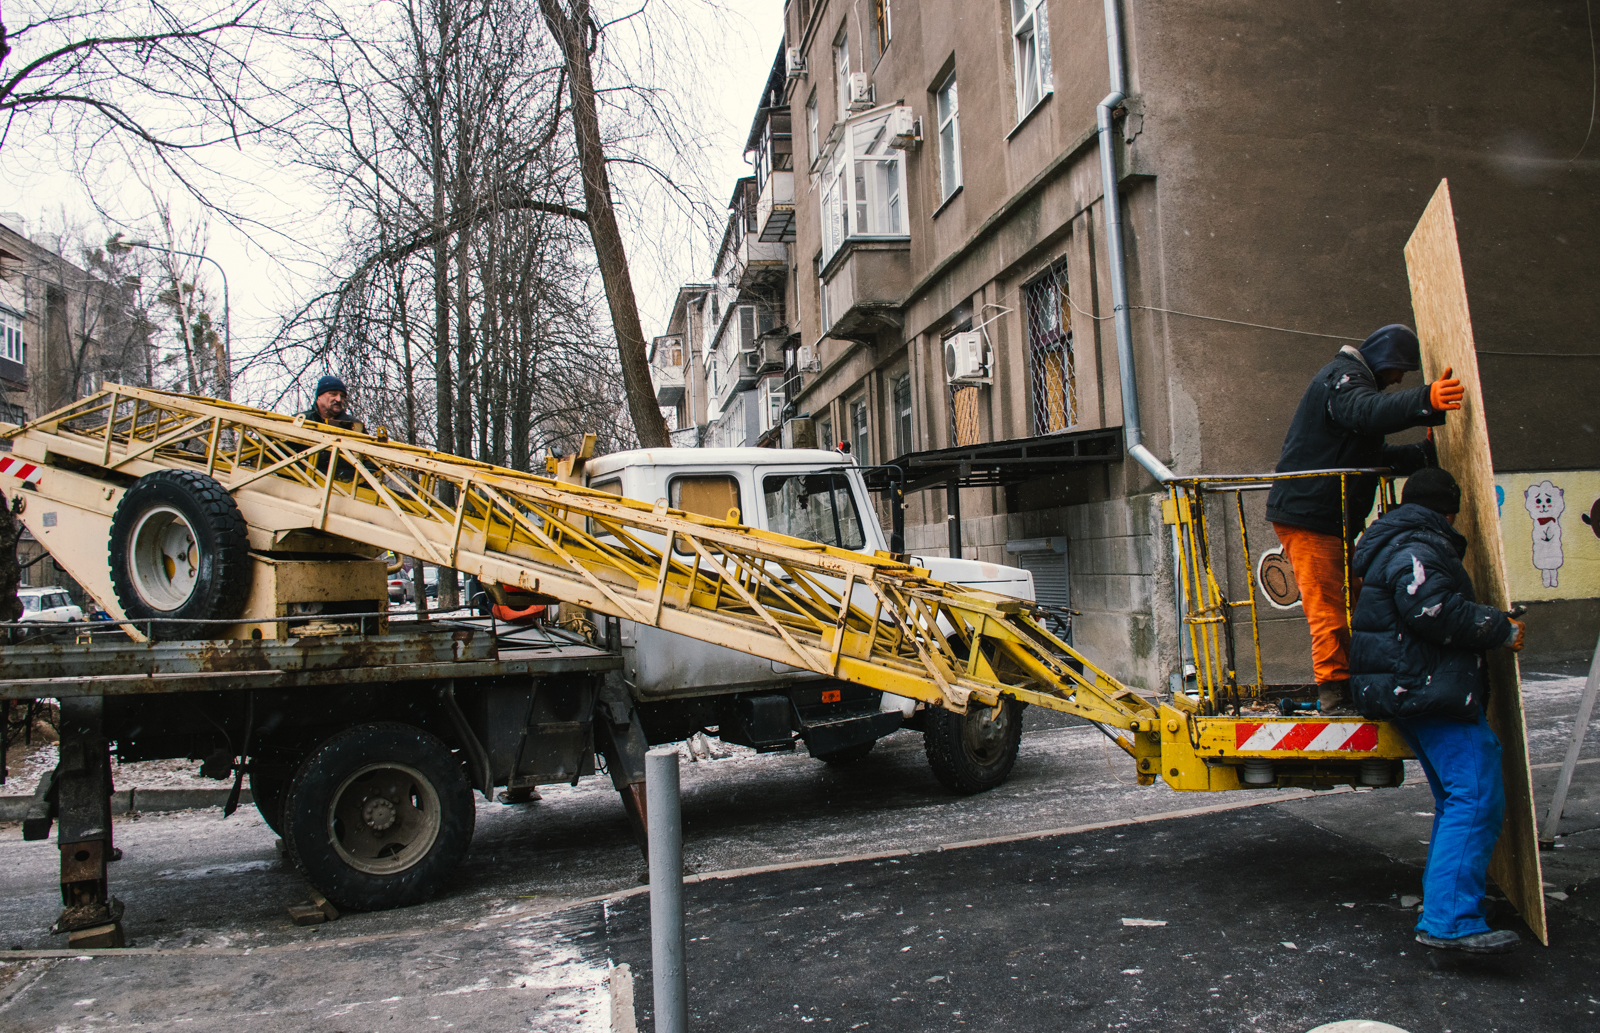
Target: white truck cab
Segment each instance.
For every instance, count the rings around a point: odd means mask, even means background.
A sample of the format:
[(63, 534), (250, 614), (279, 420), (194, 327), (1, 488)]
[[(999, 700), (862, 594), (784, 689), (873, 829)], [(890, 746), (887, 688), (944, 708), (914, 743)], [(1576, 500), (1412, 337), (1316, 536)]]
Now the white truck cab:
[[(590, 459), (584, 469), (589, 488), (651, 503), (663, 498), (673, 508), (725, 519), (733, 510), (746, 525), (868, 554), (889, 548), (855, 458), (828, 450), (749, 448), (643, 448)], [(624, 620), (620, 624), (625, 677), (636, 700), (662, 699), (776, 688), (784, 684), (819, 679), (814, 673)], [(909, 561), (938, 579), (1034, 601), (1033, 575), (1024, 569), (958, 558), (910, 556)]]

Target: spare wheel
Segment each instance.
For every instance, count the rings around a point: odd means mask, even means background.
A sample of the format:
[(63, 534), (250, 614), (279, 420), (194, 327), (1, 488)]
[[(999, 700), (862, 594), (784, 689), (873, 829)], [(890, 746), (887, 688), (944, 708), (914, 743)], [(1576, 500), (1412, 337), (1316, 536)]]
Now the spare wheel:
[[(235, 501), (216, 479), (193, 471), (161, 470), (139, 479), (122, 497), (112, 518), (109, 545), (110, 576), (115, 594), (126, 615), (133, 620), (159, 618), (169, 621), (235, 619), (241, 614), (250, 588), (251, 569), (246, 523)], [(223, 630), (215, 625), (156, 622), (149, 626), (152, 638), (213, 638)]]

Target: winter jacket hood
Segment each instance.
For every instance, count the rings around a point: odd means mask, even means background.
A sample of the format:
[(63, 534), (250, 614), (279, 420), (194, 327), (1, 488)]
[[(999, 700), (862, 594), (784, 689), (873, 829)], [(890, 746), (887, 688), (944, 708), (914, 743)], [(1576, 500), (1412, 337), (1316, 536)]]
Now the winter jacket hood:
[[(1405, 475), (1435, 462), (1426, 443), (1391, 447), (1383, 436), (1416, 426), (1436, 426), (1444, 423), (1445, 413), (1432, 409), (1427, 385), (1388, 393), (1379, 390), (1373, 370), (1362, 353), (1344, 348), (1313, 378), (1294, 414), (1276, 470), (1286, 472), (1340, 468), (1390, 468)], [(1376, 476), (1348, 476), (1343, 494), (1338, 476), (1275, 481), (1267, 501), (1267, 518), (1272, 522), (1297, 526), (1327, 535), (1355, 537), (1375, 501)], [(1382, 339), (1382, 347), (1397, 355), (1402, 345), (1388, 326), (1368, 340)]]
[(1438, 717), (1475, 721), (1487, 697), (1488, 683), (1483, 651), (1506, 644), (1513, 631), (1506, 613), (1476, 602), (1472, 582), (1461, 562), (1468, 543), (1442, 515), (1416, 504), (1398, 506), (1378, 519), (1363, 535), (1352, 560), (1352, 574), (1364, 579), (1353, 617), (1349, 666), (1352, 698), (1363, 715), (1377, 719)]
[(1379, 329), (1369, 336), (1359, 347), (1362, 358), (1374, 372), (1391, 369), (1405, 371), (1416, 371), (1421, 369), (1419, 340), (1411, 329), (1401, 324), (1390, 324)]

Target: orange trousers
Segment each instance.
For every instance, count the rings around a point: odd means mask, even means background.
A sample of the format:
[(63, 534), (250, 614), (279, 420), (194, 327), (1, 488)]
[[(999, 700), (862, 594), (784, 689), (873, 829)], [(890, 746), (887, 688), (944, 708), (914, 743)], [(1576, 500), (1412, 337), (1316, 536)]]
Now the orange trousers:
[[(1337, 537), (1290, 525), (1273, 523), (1273, 527), (1291, 564), (1300, 593), (1304, 613), (1310, 626), (1315, 680), (1319, 684), (1348, 680), (1348, 660), (1350, 637), (1346, 608), (1345, 575), (1348, 545)], [(1360, 581), (1352, 579), (1350, 599), (1352, 605), (1360, 589)]]

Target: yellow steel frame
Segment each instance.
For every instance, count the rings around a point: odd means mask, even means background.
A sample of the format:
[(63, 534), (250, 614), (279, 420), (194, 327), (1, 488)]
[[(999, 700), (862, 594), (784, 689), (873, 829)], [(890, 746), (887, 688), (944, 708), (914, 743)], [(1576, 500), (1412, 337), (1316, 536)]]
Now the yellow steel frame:
[[(1243, 476), (1215, 475), (1179, 479), (1168, 484), (1168, 497), (1163, 504), (1164, 522), (1173, 527), (1179, 543), (1177, 575), (1185, 605), (1181, 618), (1194, 660), (1197, 693), (1188, 700), (1198, 714), (1219, 715), (1231, 707), (1236, 715), (1243, 700), (1263, 698), (1268, 689), (1263, 670), (1257, 597), (1258, 588), (1243, 500), (1245, 492), (1268, 490), (1275, 481), (1327, 477), (1339, 478), (1342, 511), (1346, 509), (1350, 476), (1379, 476), (1378, 510), (1380, 514), (1395, 504), (1393, 481), (1387, 470), (1353, 468)], [(1212, 561), (1213, 531), (1207, 519), (1209, 497), (1225, 497), (1237, 528), (1245, 579), (1241, 598), (1231, 598), (1220, 586)], [(1240, 677), (1237, 653), (1235, 611), (1247, 611), (1253, 655), (1253, 680)], [(1354, 607), (1349, 548), (1344, 551), (1344, 596), (1347, 627)]]
[[(1032, 618), (1032, 603), (943, 583), (887, 554), (864, 555), (640, 501), (387, 440), (232, 403), (113, 384), (91, 397), (8, 432), (15, 456), (38, 463), (46, 473), (28, 492), (78, 510), (85, 530), (105, 529), (125, 483), (159, 469), (184, 468), (212, 475), (234, 496), (248, 524), (252, 547), (269, 551), (288, 536), (312, 529), (468, 572), (486, 583), (527, 591), (963, 713), (971, 706), (997, 707), (1005, 697), (1090, 719), (1136, 760), (1142, 784), (1161, 776), (1178, 789), (1236, 788), (1238, 777), (1217, 769), (1230, 755), (1206, 750), (1193, 717), (1143, 697), (1076, 652)], [(1199, 637), (1228, 603), (1213, 600), (1191, 615), (1190, 633)], [(1196, 600), (1221, 598), (1208, 566), (1191, 588)], [(1193, 494), (1174, 489), (1169, 504), (1193, 506)], [(101, 599), (114, 618), (124, 618), (113, 597)], [(104, 557), (103, 538), (80, 544)], [(1201, 506), (1181, 527), (1204, 519)], [(23, 487), (0, 483), (7, 495)]]

